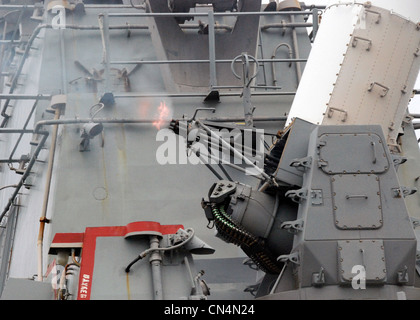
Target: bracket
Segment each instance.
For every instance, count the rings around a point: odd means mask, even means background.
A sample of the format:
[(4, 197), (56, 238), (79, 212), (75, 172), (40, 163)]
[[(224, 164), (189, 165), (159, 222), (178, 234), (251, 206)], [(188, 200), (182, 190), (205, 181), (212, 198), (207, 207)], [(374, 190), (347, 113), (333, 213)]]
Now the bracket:
[(358, 40), (360, 40), (368, 42), (368, 47), (367, 45), (366, 51), (370, 51), (370, 50), (372, 46), (372, 41), (369, 39), (356, 36), (354, 36), (352, 42), (352, 47), (356, 47), (357, 45)]
[(375, 85), (380, 87), (384, 90), (383, 91), (380, 95), (381, 97), (385, 97), (390, 89), (390, 88), (377, 82), (372, 82), (369, 86), (368, 90), (370, 93), (373, 89), (373, 88)]
[(230, 181), (224, 180), (220, 180), (219, 182), (215, 183), (210, 191), (209, 198), (210, 202), (215, 203), (222, 203), (225, 199), (236, 191), (236, 184)]
[[(257, 75), (260, 69), (258, 60), (254, 57), (246, 53), (242, 53), (241, 55), (236, 56), (233, 60), (231, 64), (231, 70), (234, 75), (237, 79), (243, 79), (243, 92), (242, 92), (245, 121), (246, 126), (252, 127), (253, 123), (253, 112), (255, 107), (252, 106), (251, 99), (251, 94), (250, 85), (252, 81)], [(242, 62), (243, 70), (243, 75), (242, 77), (235, 72), (234, 67), (236, 61), (241, 58)], [(257, 68), (255, 74), (251, 76), (250, 74), (250, 59), (256, 64)]]
[(303, 231), (304, 221), (303, 219), (297, 219), (299, 220), (290, 221), (286, 221), (281, 224), (280, 228), (283, 229), (284, 229), (293, 234), (297, 234), (299, 232)]
[(402, 186), (398, 188), (392, 188), (393, 193), (395, 198), (399, 198), (404, 197), (404, 198), (409, 195), (411, 195), (417, 192), (417, 188), (410, 188)]
[(26, 156), (25, 154), (20, 157), (19, 166), (16, 170), (16, 168), (11, 168), (11, 170), (14, 170), (17, 174), (22, 175), (25, 173), (26, 169), (26, 164), (29, 162), (30, 158), (29, 154), (27, 155)]
[(325, 283), (325, 274), (324, 270), (326, 270), (322, 267), (321, 267), (319, 272), (317, 273), (313, 273), (312, 276), (312, 285), (315, 287), (322, 287)]
[(405, 157), (392, 154), (391, 153), (392, 161), (396, 170), (398, 170), (399, 165), (400, 165), (406, 162), (408, 159)]
[(380, 24), (379, 23), (381, 19), (381, 13), (380, 13), (376, 11), (365, 9), (366, 14), (367, 13), (376, 14), (377, 16), (377, 20), (375, 22), (376, 24)]
[(278, 262), (286, 263), (290, 262), (297, 265), (301, 265), (300, 264), (299, 252), (297, 250), (296, 252), (288, 254), (289, 255), (280, 255), (277, 259)]
[(408, 268), (409, 267), (405, 266), (404, 267), (401, 271), (397, 272), (397, 282), (400, 284), (407, 284), (409, 281), (408, 272)]
[(300, 188), (302, 189), (294, 190), (290, 190), (285, 193), (285, 197), (286, 197), (290, 198), (293, 202), (300, 203), (301, 199), (305, 199), (306, 201), (308, 192), (307, 188)]
[(345, 122), (347, 121), (348, 114), (347, 111), (342, 109), (331, 107), (328, 108), (328, 112), (327, 114), (328, 118), (331, 118), (333, 116), (333, 112), (336, 111), (340, 112), (344, 114), (342, 120), (340, 121)]
[(309, 190), (306, 188), (300, 188), (302, 189), (294, 190), (290, 190), (285, 193), (285, 197), (289, 198), (293, 201), (300, 204), (302, 199), (307, 200), (310, 196), (311, 204), (316, 205), (322, 204), (323, 202), (322, 194), (322, 190), (319, 189)]
[(312, 158), (313, 157), (310, 156), (306, 157), (298, 159), (293, 159), (291, 163), (289, 165), (292, 167), (298, 168), (299, 167), (303, 167), (304, 169), (306, 168), (310, 168), (312, 162)]
[(414, 217), (410, 217), (410, 220), (412, 224), (414, 229), (418, 227), (419, 225), (420, 227), (420, 219)]

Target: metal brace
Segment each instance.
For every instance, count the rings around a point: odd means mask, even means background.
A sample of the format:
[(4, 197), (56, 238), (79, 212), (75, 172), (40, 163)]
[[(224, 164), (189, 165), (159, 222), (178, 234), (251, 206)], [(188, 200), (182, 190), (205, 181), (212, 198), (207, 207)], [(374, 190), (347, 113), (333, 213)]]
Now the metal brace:
[(280, 228), (283, 229), (284, 229), (293, 234), (297, 234), (299, 232), (303, 231), (304, 221), (303, 219), (297, 219), (299, 220), (290, 221), (286, 221), (281, 224)]
[(372, 46), (372, 41), (369, 39), (364, 38), (356, 36), (354, 36), (352, 42), (352, 47), (356, 47), (357, 45), (358, 40), (362, 40), (368, 42), (368, 47), (367, 45), (366, 51), (370, 51), (370, 50)]
[(244, 292), (248, 292), (255, 297), (258, 290), (260, 286), (260, 283), (258, 283), (253, 285), (247, 286), (244, 290)]
[[(243, 91), (242, 93), (245, 122), (246, 126), (252, 127), (253, 123), (253, 114), (255, 107), (252, 106), (251, 99), (251, 90), (250, 85), (252, 81), (257, 75), (260, 69), (258, 60), (254, 57), (245, 53), (243, 53), (234, 58), (231, 64), (231, 70), (234, 75), (238, 80), (242, 78), (243, 82)], [(235, 62), (241, 58), (243, 67), (243, 75), (242, 77), (237, 74), (234, 69)], [(250, 74), (250, 60), (254, 61), (257, 67), (255, 74), (251, 76)]]
[(277, 258), (278, 263), (279, 262), (286, 263), (290, 262), (297, 265), (300, 265), (299, 253), (297, 250), (296, 252), (288, 254), (289, 255), (282, 255)]
[(370, 92), (372, 91), (374, 86), (376, 85), (382, 88), (383, 90), (383, 91), (380, 95), (381, 97), (385, 97), (390, 89), (388, 89), (390, 88), (377, 82), (372, 82), (369, 86), (368, 91)]
[(319, 205), (323, 204), (323, 202), (322, 189), (314, 189), (310, 191), (311, 198), (311, 204), (315, 205)]
[(322, 287), (325, 283), (325, 274), (324, 270), (326, 270), (322, 267), (321, 267), (319, 272), (317, 273), (313, 273), (312, 276), (312, 285), (315, 287)]
[(409, 195), (411, 195), (417, 192), (417, 188), (410, 188), (402, 186), (398, 187), (400, 188), (393, 188), (392, 190), (394, 193), (394, 197), (399, 198), (404, 197), (404, 198)]
[(328, 109), (328, 113), (327, 114), (328, 118), (332, 118), (334, 111), (337, 111), (343, 113), (343, 117), (341, 121), (344, 122), (346, 122), (348, 117), (348, 114), (346, 110), (341, 109), (333, 107), (329, 107)]
[(302, 189), (294, 190), (290, 190), (285, 193), (285, 196), (289, 198), (293, 201), (297, 203), (301, 203), (301, 199), (307, 200), (308, 199), (308, 195), (310, 196), (311, 204), (315, 205), (319, 205), (323, 203), (322, 194), (322, 190), (316, 189), (318, 190), (309, 190), (306, 188), (300, 188)]
[(187, 120), (190, 122), (195, 121), (198, 111), (212, 111), (212, 113), (215, 113), (216, 109), (214, 108), (199, 108), (201, 107), (197, 108), (196, 109), (191, 119)]
[(289, 198), (293, 201), (299, 204), (301, 199), (305, 199), (306, 201), (308, 192), (307, 188), (300, 188), (302, 189), (294, 190), (290, 190), (285, 193), (285, 196)]
[(320, 159), (318, 161), (318, 168), (322, 168), (323, 167), (328, 166), (328, 162), (324, 160)]
[(400, 165), (406, 162), (407, 160), (407, 158), (405, 157), (392, 154), (393, 155), (391, 155), (394, 166), (397, 171), (399, 166)]
[(377, 20), (375, 22), (376, 24), (380, 24), (379, 23), (381, 19), (381, 13), (371, 10), (365, 9), (365, 12), (368, 13), (376, 14), (377, 16)]
[(19, 166), (18, 168), (11, 167), (10, 169), (15, 171), (18, 174), (23, 175), (25, 173), (26, 169), (26, 164), (29, 162), (30, 158), (29, 154), (27, 155), (23, 155), (20, 157)]
[(400, 145), (396, 143), (391, 143), (391, 142), (387, 144), (389, 148), (395, 152), (401, 153), (402, 151), (402, 150)]
[(409, 281), (408, 272), (408, 268), (409, 267), (405, 266), (404, 267), (401, 271), (397, 272), (397, 282), (400, 284), (407, 284)]
[(317, 148), (320, 148), (326, 145), (326, 141), (319, 141), (317, 144)]
[(410, 217), (410, 219), (414, 229), (419, 226), (420, 226), (420, 219), (414, 217)]
[(292, 167), (298, 168), (299, 167), (303, 167), (304, 169), (306, 168), (310, 168), (312, 161), (312, 157), (310, 156), (307, 157), (298, 159), (293, 159), (291, 163), (289, 165)]
[(245, 259), (242, 263), (244, 265), (249, 267), (250, 269), (255, 270), (259, 270), (258, 266), (256, 264), (251, 258), (249, 258)]

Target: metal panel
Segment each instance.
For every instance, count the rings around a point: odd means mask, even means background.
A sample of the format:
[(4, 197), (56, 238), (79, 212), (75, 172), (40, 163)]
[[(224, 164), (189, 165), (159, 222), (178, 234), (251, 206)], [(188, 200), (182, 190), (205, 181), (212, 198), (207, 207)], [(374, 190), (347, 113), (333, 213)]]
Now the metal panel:
[(307, 147), (309, 140), (310, 134), (316, 126), (297, 117), (294, 122), (285, 145), (276, 173), (276, 179), (293, 185), (302, 186), (302, 179), (304, 171), (302, 167), (291, 166), (292, 161), (305, 157), (307, 154)]
[(331, 180), (332, 184), (333, 207), (335, 222), (336, 226), (341, 229), (377, 229), (381, 227), (383, 222), (379, 184), (379, 178), (375, 175), (370, 175), (356, 174), (354, 175), (334, 175)]
[[(332, 91), (343, 61), (343, 56), (347, 49), (347, 45), (351, 39), (352, 32), (357, 21), (357, 16), (361, 9), (359, 5), (350, 5), (350, 9), (348, 6), (333, 6), (326, 10), (323, 16), (316, 39), (314, 43), (298, 88), (296, 96), (289, 113), (286, 125), (290, 124), (293, 118), (297, 117), (316, 124), (321, 124)], [(323, 75), (321, 82), (319, 75)]]
[(54, 295), (51, 283), (34, 281), (29, 279), (10, 278), (7, 283), (3, 293), (0, 300), (52, 300)]
[[(386, 136), (387, 142), (399, 151), (396, 142), (400, 128), (420, 66), (419, 54), (420, 30), (417, 24), (391, 11), (372, 6), (368, 3), (340, 3), (329, 6), (325, 12), (316, 40), (299, 87), (286, 124), (290, 123), (295, 116), (317, 124), (380, 124)], [(323, 82), (318, 79), (319, 73), (323, 75)], [(419, 6), (411, 1), (413, 8)], [(399, 6), (393, 2), (394, 7)]]
[[(327, 173), (331, 174), (340, 173), (377, 173), (386, 171), (389, 167), (382, 141), (378, 135), (369, 133), (365, 134), (356, 133), (354, 134), (325, 134), (321, 136), (319, 140), (320, 152), (320, 160), (322, 164), (322, 170)], [(357, 156), (357, 161), (354, 160)]]
[(347, 240), (345, 241), (337, 241), (338, 248), (339, 269), (340, 279), (342, 283), (349, 283), (357, 273), (355, 273), (353, 267), (359, 265), (364, 267), (366, 274), (366, 283), (383, 283), (386, 279), (386, 271), (384, 249), (383, 241), (379, 240)]
[[(153, 43), (156, 48), (158, 58), (171, 60), (206, 59), (211, 58), (209, 52), (214, 54), (213, 58), (222, 59), (232, 59), (243, 52), (246, 52), (255, 57), (256, 54), (259, 22), (259, 16), (246, 16), (238, 17), (232, 28), (232, 32), (227, 32), (219, 33), (214, 35), (214, 42), (210, 41), (209, 36), (203, 34), (183, 32), (173, 17), (160, 17), (153, 20), (149, 20)], [(213, 81), (212, 85), (239, 85), (240, 83), (234, 77), (229, 67), (220, 66), (210, 71), (208, 64), (197, 64), (191, 63), (186, 65), (180, 64), (173, 64), (162, 67), (166, 86), (169, 89), (190, 91), (192, 86), (195, 91), (208, 91), (209, 85), (209, 78)], [(147, 2), (151, 12), (170, 13), (166, 0), (154, 0)], [(261, 1), (244, 2), (243, 11), (257, 11), (260, 7)]]
[(323, 120), (322, 124), (381, 124), (389, 144), (395, 144), (410, 96), (420, 65), (420, 59), (415, 55), (420, 39), (420, 33), (415, 24), (387, 10), (377, 7), (368, 7), (360, 15), (361, 23), (355, 27), (339, 73), (333, 89), (326, 114)]
[[(301, 199), (298, 217), (306, 219), (304, 231), (297, 235), (296, 239), (310, 241), (318, 240), (349, 239), (395, 238), (400, 239), (413, 239), (414, 235), (412, 226), (407, 217), (407, 211), (404, 200), (408, 198), (399, 197), (392, 189), (397, 188), (399, 184), (393, 164), (386, 171), (375, 173), (355, 173), (349, 174), (378, 176), (379, 182), (375, 182), (375, 192), (380, 191), (380, 204), (382, 208), (383, 223), (382, 227), (375, 229), (341, 229), (336, 226), (333, 212), (334, 204), (333, 190), (334, 186), (331, 182), (332, 175), (326, 174), (319, 160), (321, 147), (319, 138), (326, 134), (349, 135), (370, 133), (384, 139), (380, 126), (320, 126), (312, 132), (307, 154), (313, 159), (310, 169), (305, 170), (303, 188), (310, 190), (322, 190), (322, 204), (314, 205), (311, 200)], [(353, 167), (362, 162), (359, 157), (357, 149), (353, 150), (350, 145), (348, 149), (341, 149), (334, 159), (334, 163), (353, 160)], [(354, 189), (349, 189), (349, 194), (359, 194), (360, 189), (355, 181)], [(389, 150), (384, 150), (389, 164), (393, 163)], [(353, 199), (352, 202), (360, 200), (365, 201), (364, 199)], [(377, 225), (379, 218), (375, 222), (371, 224)], [(348, 159), (344, 159), (344, 153)], [(408, 197), (416, 197), (415, 194)], [(341, 172), (339, 174), (346, 175)], [(343, 201), (351, 201), (344, 199)]]

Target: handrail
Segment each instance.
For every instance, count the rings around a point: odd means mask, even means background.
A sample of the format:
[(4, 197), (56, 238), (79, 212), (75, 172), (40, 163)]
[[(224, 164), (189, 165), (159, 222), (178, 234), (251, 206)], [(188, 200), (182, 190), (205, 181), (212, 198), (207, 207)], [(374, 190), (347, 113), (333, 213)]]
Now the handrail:
[[(172, 12), (168, 13), (130, 13), (127, 12), (123, 13), (108, 13), (109, 17), (199, 17), (208, 16), (208, 13), (204, 12), (184, 13), (176, 13)], [(214, 17), (221, 16), (237, 16), (258, 15), (270, 16), (281, 15), (311, 15), (313, 11), (273, 11), (271, 12), (260, 11), (256, 12), (214, 12)]]
[[(29, 175), (31, 172), (31, 170), (36, 161), (38, 156), (44, 145), (49, 135), (49, 131), (40, 131), (37, 133), (43, 135), (43, 136), (40, 142), (34, 152), (28, 164), (26, 169), (19, 182), (16, 186), (15, 190), (11, 197), (9, 198), (8, 202), (0, 215), (0, 226), (3, 220), (3, 219), (9, 210), (13, 203), (20, 190), (26, 179)], [(2, 132), (7, 129), (0, 129), (0, 133), (3, 133)]]
[[(16, 71), (12, 79), (9, 91), (10, 96), (14, 92), (16, 85), (33, 42), (41, 30), (45, 28), (53, 28), (52, 24), (39, 24), (34, 30), (31, 36), (26, 43), (25, 49)], [(310, 11), (300, 11), (252, 12), (211, 12), (211, 15), (215, 17), (222, 16), (244, 16), (249, 15), (269, 16), (278, 15), (315, 15), (316, 10)], [(197, 12), (193, 13), (145, 13), (141, 12), (131, 13), (108, 13), (106, 17), (163, 17), (192, 16), (209, 16), (210, 13)], [(100, 26), (78, 25), (66, 25), (66, 29), (85, 30), (100, 30)], [(9, 116), (5, 113), (12, 97), (7, 97), (0, 114), (4, 118), (0, 126), (0, 127), (4, 127)], [(288, 59), (282, 59), (276, 60), (272, 59), (260, 59), (261, 62), (305, 62), (307, 59), (296, 59), (292, 60)], [(138, 25), (128, 25), (109, 26), (109, 29), (129, 29), (144, 28), (144, 26)], [(210, 59), (208, 60), (197, 60), (196, 63), (211, 63), (213, 72), (215, 63), (224, 62), (228, 63), (233, 60), (216, 60)], [(14, 9), (19, 8), (23, 9), (30, 8), (35, 8), (35, 6), (21, 5), (23, 6), (4, 5), (0, 5), (0, 9)], [(139, 64), (144, 63), (162, 63), (164, 62), (143, 61), (145, 62), (119, 61), (109, 61), (109, 64), (114, 64), (119, 63), (130, 64), (135, 63)], [(176, 61), (168, 61), (165, 63), (188, 63), (192, 61), (174, 60)], [(214, 80), (210, 85), (217, 85)]]

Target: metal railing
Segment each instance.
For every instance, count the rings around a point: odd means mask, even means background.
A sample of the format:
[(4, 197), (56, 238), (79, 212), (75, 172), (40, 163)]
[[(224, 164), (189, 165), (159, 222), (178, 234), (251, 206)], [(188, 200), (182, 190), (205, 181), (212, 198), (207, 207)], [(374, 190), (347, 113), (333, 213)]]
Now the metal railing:
[[(196, 63), (208, 63), (210, 70), (210, 89), (231, 89), (240, 88), (240, 86), (217, 86), (216, 75), (216, 64), (221, 63), (232, 63), (233, 59), (216, 59), (214, 54), (215, 50), (215, 36), (214, 18), (228, 16), (238, 17), (243, 16), (273, 16), (284, 15), (288, 16), (303, 15), (307, 16), (312, 15), (314, 23), (272, 23), (261, 26), (260, 30), (266, 30), (270, 28), (279, 28), (314, 27), (313, 35), (316, 35), (319, 8), (311, 8), (311, 11), (252, 12), (216, 12), (210, 11), (206, 12), (184, 13), (154, 13), (138, 12), (110, 13), (100, 14), (99, 17), (103, 19), (104, 24), (98, 26), (66, 25), (66, 28), (80, 30), (100, 30), (104, 38), (105, 48), (105, 66), (108, 73), (106, 88), (109, 88), (109, 72), (111, 64), (173, 64)], [(128, 25), (110, 26), (108, 19), (114, 17), (207, 17), (209, 20), (209, 59), (199, 60), (161, 60), (119, 61), (111, 60), (108, 49), (109, 43), (109, 30), (120, 29), (143, 29), (148, 26), (126, 24)], [(11, 100), (35, 99), (35, 103), (32, 107), (23, 129), (25, 129), (39, 99), (51, 99), (50, 95), (43, 94), (35, 95), (17, 95), (13, 94), (32, 44), (42, 29), (47, 28), (52, 29), (52, 26), (48, 24), (40, 24), (34, 30), (31, 36), (27, 42), (24, 51), (11, 81), (8, 94), (0, 94), (0, 99), (5, 99), (1, 113), (3, 120), (0, 127), (4, 128), (9, 117), (6, 111)], [(130, 98), (160, 96), (183, 97), (200, 97), (206, 95), (201, 93), (165, 93), (144, 93), (116, 94), (115, 97), (120, 98)], [(257, 63), (293, 63), (306, 62), (307, 59), (296, 58), (282, 59), (270, 58), (272, 59), (259, 59)], [(9, 10), (21, 10), (20, 17), (26, 9), (34, 9), (38, 6), (30, 5), (0, 5), (0, 9)], [(252, 93), (255, 95), (294, 95), (294, 92), (267, 92), (261, 91)], [(2, 39), (0, 44), (20, 44), (20, 41)], [(279, 86), (252, 86), (252, 88), (264, 89), (279, 89)], [(223, 95), (230, 96), (240, 96), (242, 92), (227, 92)], [(108, 8), (109, 6), (86, 5), (85, 8)], [(9, 158), (11, 160), (21, 138), (20, 136)], [(123, 5), (113, 5), (112, 8), (128, 8), (131, 6)], [(2, 72), (2, 76), (11, 75), (6, 72)], [(63, 86), (66, 85), (63, 78)], [(17, 26), (14, 31), (16, 34)]]
[[(104, 24), (98, 26), (84, 25), (66, 25), (66, 29), (81, 30), (100, 30), (104, 40), (105, 63), (108, 82), (110, 64), (165, 64), (188, 63), (208, 63), (210, 70), (210, 89), (243, 88), (239, 86), (217, 86), (216, 63), (232, 63), (235, 59), (215, 59), (215, 31), (214, 18), (221, 16), (246, 16), (253, 15), (264, 16), (287, 15), (313, 15), (313, 20), (318, 22), (318, 8), (311, 11), (263, 12), (226, 12), (222, 13), (210, 11), (206, 13), (108, 13), (98, 15)], [(108, 48), (110, 39), (108, 30), (123, 29), (145, 29), (145, 25), (109, 25), (109, 18), (118, 17), (176, 17), (179, 16), (207, 17), (209, 21), (209, 59), (199, 60), (151, 60), (129, 61), (117, 61), (111, 60)], [(27, 163), (26, 169), (19, 182), (15, 187), (15, 191), (0, 216), (0, 222), (9, 210), (26, 179), (30, 174), (40, 152), (48, 138), (49, 132), (40, 130), (40, 125), (85, 123), (85, 120), (40, 121), (33, 130), (27, 128), (40, 100), (50, 100), (52, 96), (48, 94), (29, 95), (23, 94), (13, 94), (30, 50), (33, 43), (42, 29), (53, 29), (51, 24), (39, 24), (25, 44), (25, 48), (12, 79), (8, 94), (0, 94), (0, 98), (5, 100), (1, 113), (3, 120), (0, 129), (0, 134), (20, 134), (8, 157), (4, 159), (0, 159), (0, 163), (7, 163), (20, 162), (22, 159), (15, 159), (14, 156), (24, 134), (40, 134), (42, 137)], [(24, 124), (22, 128), (16, 129), (10, 129), (4, 128), (9, 117), (6, 112), (11, 100), (34, 100)], [(179, 97), (201, 97), (207, 95), (203, 93), (165, 93), (118, 93), (113, 96), (117, 98), (132, 98), (160, 96)], [(261, 32), (271, 28), (286, 28), (313, 27), (316, 35), (317, 23), (310, 24), (306, 23), (282, 23), (280, 24), (267, 24), (260, 27)], [(95, 122), (108, 123), (151, 123), (156, 120), (116, 119), (96, 119)], [(299, 58), (279, 59), (259, 59), (256, 63), (280, 63), (303, 62), (307, 60)], [(21, 9), (22, 13), (27, 9), (33, 9), (37, 6), (23, 5), (0, 5), (0, 9)], [(262, 91), (253, 93), (253, 95), (294, 95), (294, 92), (285, 92), (277, 91), (271, 92)], [(0, 44), (20, 44), (20, 41), (0, 39)], [(260, 118), (255, 118), (254, 121), (279, 121), (274, 117)], [(224, 92), (224, 96), (241, 96), (242, 92)], [(275, 86), (251, 86), (254, 88), (279, 89)], [(233, 121), (229, 117), (222, 121)], [(89, 8), (97, 8), (97, 6), (85, 6)], [(2, 76), (10, 74), (2, 71)], [(208, 119), (215, 122), (221, 119)], [(184, 28), (191, 28), (185, 24)], [(64, 79), (62, 86), (66, 86)], [(105, 88), (110, 88), (108, 83)], [(280, 120), (284, 120), (282, 116)]]
[[(107, 74), (105, 87), (109, 89), (109, 72), (111, 64), (167, 64), (190, 63), (208, 63), (210, 71), (210, 91), (217, 86), (216, 63), (230, 63), (234, 60), (219, 60), (215, 58), (215, 41), (214, 37), (215, 33), (214, 18), (222, 16), (232, 16), (236, 17), (248, 15), (269, 16), (287, 15), (292, 16), (299, 15), (303, 15), (307, 16), (312, 15), (314, 23), (291, 23), (269, 24), (261, 26), (261, 30), (266, 30), (270, 28), (282, 28), (313, 27), (313, 35), (315, 36), (318, 26), (318, 17), (319, 9), (314, 8), (310, 11), (252, 12), (215, 12), (211, 11), (207, 12), (185, 13), (151, 13), (139, 12), (111, 13), (99, 14), (100, 19), (103, 19), (103, 25), (97, 26), (66, 25), (66, 29), (85, 30), (101, 30), (105, 44), (104, 51), (106, 55), (104, 63)], [(128, 25), (110, 26), (108, 19), (114, 17), (207, 17), (209, 20), (209, 59), (203, 60), (162, 60), (118, 61), (110, 59), (109, 50), (109, 30), (122, 29), (143, 29), (147, 27), (143, 25)], [(13, 94), (18, 80), (32, 44), (39, 33), (41, 29), (47, 28), (51, 29), (53, 26), (46, 24), (41, 24), (35, 28), (32, 35), (26, 43), (25, 49), (10, 83), (9, 95)], [(307, 59), (296, 58), (292, 59), (259, 59), (257, 63), (289, 63), (293, 62), (298, 63), (307, 61)], [(0, 5), (0, 9), (21, 9), (23, 13), (27, 9), (33, 9), (37, 6), (25, 5)], [(12, 98), (7, 97), (1, 112), (3, 119), (0, 127), (5, 127), (8, 116), (6, 110)], [(20, 41), (2, 39), (0, 44), (20, 44)], [(265, 89), (279, 89), (279, 87), (273, 86), (257, 86), (254, 88)], [(284, 92), (279, 95), (293, 95), (295, 92)], [(113, 8), (126, 8), (130, 6), (122, 6), (114, 5)], [(91, 6), (87, 5), (87, 8), (101, 8), (104, 6)], [(2, 76), (11, 75), (8, 73), (2, 72)], [(241, 95), (240, 92), (234, 94), (230, 93), (227, 95)], [(270, 92), (258, 94), (272, 94)], [(162, 95), (167, 95), (167, 93), (162, 93)], [(191, 94), (191, 96), (196, 96), (196, 94)], [(64, 79), (63, 86), (65, 87)]]
[[(118, 17), (153, 17), (157, 18), (162, 17), (207, 17), (208, 23), (209, 59), (203, 60), (197, 60), (193, 59), (185, 60), (156, 60), (124, 61), (110, 60), (108, 45), (109, 45), (109, 33), (105, 28), (103, 34), (104, 40), (104, 51), (107, 55), (105, 61), (106, 69), (109, 70), (111, 64), (172, 64), (195, 63), (209, 63), (209, 90), (211, 91), (217, 87), (216, 63), (232, 63), (233, 59), (216, 60), (215, 55), (215, 17), (226, 17), (231, 16), (235, 17), (246, 16), (275, 16), (286, 15), (291, 17), (291, 22), (271, 23), (261, 26), (259, 30), (264, 31), (273, 28), (293, 28), (293, 39), (296, 59), (259, 59), (258, 63), (271, 62), (269, 63), (280, 62), (296, 62), (298, 82), (300, 81), (301, 71), (300, 62), (305, 62), (308, 60), (300, 58), (298, 52), (295, 28), (302, 28), (313, 27), (313, 38), (315, 38), (318, 28), (318, 23), (319, 9), (314, 8), (310, 11), (287, 11), (265, 12), (214, 12), (211, 10), (207, 12), (183, 13), (114, 13), (108, 13), (100, 14), (100, 19), (103, 19), (103, 25), (109, 25), (109, 18)], [(307, 16), (312, 15), (313, 23), (294, 23), (294, 15), (303, 15)], [(258, 86), (258, 88), (265, 89), (280, 89), (279, 87), (271, 86)]]

